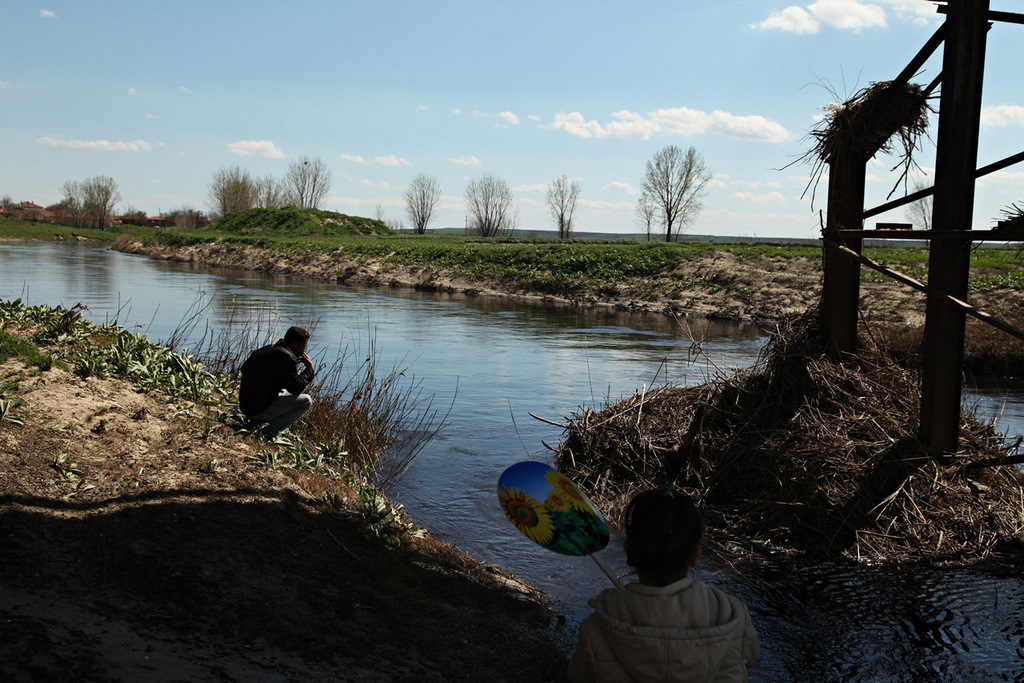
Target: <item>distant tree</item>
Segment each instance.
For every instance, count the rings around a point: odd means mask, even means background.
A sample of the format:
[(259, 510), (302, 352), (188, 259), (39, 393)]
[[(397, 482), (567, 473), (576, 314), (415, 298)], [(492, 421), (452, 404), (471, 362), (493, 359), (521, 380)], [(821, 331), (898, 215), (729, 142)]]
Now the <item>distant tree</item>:
[(550, 211), (556, 222), (559, 239), (568, 239), (571, 235), (573, 228), (575, 211), (581, 189), (578, 181), (570, 181), (567, 176), (564, 174), (549, 183), (547, 190), (546, 202)]
[(196, 209), (189, 205), (184, 206), (164, 213), (163, 217), (167, 226), (172, 226), (187, 229), (195, 229), (204, 227), (210, 222), (207, 216), (203, 212)]
[(13, 200), (10, 195), (5, 195), (2, 196), (4, 197), (0, 197), (0, 209), (6, 209), (13, 204)]
[(652, 241), (653, 226), (656, 222), (658, 213), (657, 207), (648, 193), (642, 192), (640, 197), (637, 202), (635, 209), (635, 215), (638, 224), (645, 230), (648, 242)]
[(330, 194), (331, 184), (331, 173), (326, 163), (319, 157), (313, 157), (303, 156), (290, 164), (283, 182), (284, 189), (287, 195), (287, 199), (290, 204), (299, 208), (319, 208)]
[[(913, 224), (925, 230), (930, 230), (932, 225), (933, 203), (933, 195), (928, 195), (907, 205), (906, 216)], [(913, 186), (913, 192), (917, 192), (928, 188), (922, 182), (915, 182)]]
[(254, 191), (255, 195), (254, 200), (254, 208), (278, 208), (282, 206), (286, 203), (286, 193), (281, 183), (272, 176), (268, 175), (263, 178), (253, 182)]
[(132, 205), (129, 204), (124, 207), (121, 212), (121, 220), (122, 224), (142, 226), (147, 225), (148, 214), (144, 211), (135, 209)]
[(72, 181), (68, 180), (61, 187), (62, 199), (60, 203), (64, 208), (64, 214), (61, 218), (60, 223), (79, 228), (84, 226), (84, 199), (81, 184), (77, 181)]
[(467, 187), (465, 195), (469, 223), (467, 227), (474, 233), (487, 237), (512, 234), (516, 221), (512, 193), (505, 181), (491, 175), (486, 175), (479, 179), (470, 181)]
[(427, 227), (441, 196), (440, 185), (435, 178), (420, 174), (414, 177), (404, 195), (407, 213), (415, 234), (425, 234)]
[(87, 221), (99, 229), (105, 229), (117, 203), (121, 201), (121, 196), (116, 182), (110, 176), (95, 176), (86, 180), (81, 183), (82, 209)]
[(209, 186), (209, 204), (214, 218), (219, 218), (230, 213), (247, 210), (255, 205), (257, 192), (256, 185), (249, 172), (236, 165), (231, 168), (222, 168), (216, 172)]
[(702, 207), (700, 200), (712, 175), (700, 154), (691, 146), (686, 152), (673, 145), (662, 147), (647, 164), (641, 190), (650, 196), (657, 208), (665, 230), (665, 241), (670, 242), (677, 237), (672, 233), (675, 227), (679, 233), (684, 226), (694, 220)]

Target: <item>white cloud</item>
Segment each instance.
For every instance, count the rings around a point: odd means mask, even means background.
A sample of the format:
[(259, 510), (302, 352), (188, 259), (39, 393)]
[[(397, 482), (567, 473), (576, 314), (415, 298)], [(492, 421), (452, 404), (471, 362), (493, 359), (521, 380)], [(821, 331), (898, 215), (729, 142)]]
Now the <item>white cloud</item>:
[(135, 88), (129, 88), (128, 90), (128, 94), (129, 96), (133, 96), (137, 93), (136, 92)]
[(895, 12), (898, 18), (911, 22), (917, 25), (925, 25), (938, 18), (935, 5), (927, 2), (921, 2), (921, 0), (877, 0), (882, 4), (891, 6)]
[(727, 184), (720, 179), (716, 177), (708, 181), (707, 186), (708, 188), (723, 189), (727, 189)]
[(451, 113), (455, 115), (457, 115), (461, 114), (461, 110), (458, 108), (450, 108)]
[(625, 110), (613, 113), (614, 120), (604, 124), (596, 121), (586, 121), (580, 112), (558, 112), (551, 127), (583, 138), (623, 138), (647, 140), (656, 135), (673, 135), (686, 137), (701, 134), (711, 134), (724, 137), (780, 143), (790, 140), (791, 136), (783, 126), (758, 115), (737, 116), (728, 112), (716, 111), (709, 113), (684, 107), (662, 109), (643, 115)]
[(51, 10), (45, 9), (40, 9), (40, 17), (45, 18), (57, 18), (57, 14)]
[(997, 183), (1018, 184), (1024, 184), (1024, 172), (996, 171), (985, 177)]
[(156, 115), (147, 112), (145, 115), (146, 118), (152, 120), (157, 120), (159, 117)]
[(535, 115), (527, 115), (527, 120), (534, 122), (541, 122), (542, 120), (543, 119), (539, 116)]
[(375, 157), (374, 161), (379, 165), (395, 167), (396, 166), (412, 166), (412, 163), (405, 159), (397, 157), (394, 155), (390, 155), (386, 156), (381, 156)]
[(9, 89), (11, 84), (9, 83), (11, 82), (4, 81), (0, 81), (0, 90), (2, 90)]
[(819, 0), (807, 7), (819, 19), (832, 27), (845, 30), (859, 31), (865, 28), (885, 28), (887, 24), (885, 10), (878, 5), (865, 3), (860, 0)]
[(261, 157), (279, 159), (284, 157), (283, 152), (271, 141), (263, 140), (265, 141), (239, 141), (231, 143), (227, 146), (230, 152), (239, 156), (248, 157)]
[(758, 195), (753, 192), (748, 191), (746, 192), (737, 192), (730, 195), (734, 198), (745, 201), (749, 201), (755, 203), (778, 203), (786, 201), (784, 195), (779, 192), (772, 192), (765, 194)]
[(992, 106), (984, 107), (981, 114), (981, 125), (999, 127), (1010, 125), (1024, 125), (1024, 107), (1017, 105), (996, 105)]
[(629, 211), (633, 210), (634, 206), (632, 202), (623, 201), (615, 202), (604, 200), (597, 200), (579, 199), (579, 205), (589, 209), (607, 211)]
[(68, 147), (74, 149), (86, 149), (90, 150), (146, 152), (151, 151), (152, 145), (144, 140), (126, 141), (112, 141), (104, 140), (86, 141), (74, 139), (68, 139), (61, 136), (47, 136), (36, 139), (36, 143), (47, 145), (55, 148), (60, 147)]
[(342, 153), (339, 157), (343, 160), (349, 161), (361, 164), (365, 163), (365, 159), (361, 155), (357, 155), (346, 153)]
[[(750, 25), (751, 28), (761, 30), (779, 30), (785, 32), (800, 34), (814, 34), (819, 32), (822, 23), (834, 28), (858, 32), (867, 28), (887, 28), (886, 10), (879, 5), (859, 0), (818, 0), (805, 8), (794, 5), (779, 11), (773, 11), (767, 19)], [(915, 23), (927, 22), (925, 15), (929, 10), (934, 14), (934, 6), (919, 0), (878, 0), (892, 6), (898, 17), (909, 19)]]
[(813, 34), (818, 32), (820, 24), (818, 20), (801, 7), (792, 6), (780, 11), (773, 11), (769, 17), (763, 21), (749, 26), (761, 30), (779, 30), (799, 34)]
[(416, 107), (417, 112), (418, 111), (427, 111), (428, 107), (425, 105), (421, 104)]
[(638, 194), (637, 189), (630, 183), (623, 181), (611, 181), (601, 188), (602, 190), (610, 192), (621, 192), (630, 195), (634, 195)]
[(373, 189), (380, 189), (385, 190), (390, 189), (389, 183), (385, 181), (376, 181), (366, 178), (359, 181), (363, 186), (369, 187)]
[(547, 184), (541, 183), (534, 183), (536, 184), (520, 185), (514, 186), (512, 189), (516, 192), (547, 192)]
[(518, 125), (520, 121), (519, 117), (513, 113), (508, 111), (498, 113), (498, 118), (502, 119), (502, 123), (497, 124), (502, 127), (510, 127)]
[(179, 91), (185, 94), (190, 94), (193, 92), (187, 87), (183, 85), (179, 87)]
[(459, 165), (472, 166), (479, 166), (481, 163), (477, 157), (473, 156), (465, 156), (461, 157), (449, 157), (447, 160), (452, 163)]

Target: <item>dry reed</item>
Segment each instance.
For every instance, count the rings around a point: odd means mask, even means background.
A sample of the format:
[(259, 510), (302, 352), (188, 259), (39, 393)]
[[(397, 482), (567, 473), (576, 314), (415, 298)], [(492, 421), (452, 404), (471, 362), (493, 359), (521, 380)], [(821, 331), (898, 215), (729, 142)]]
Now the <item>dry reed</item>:
[(941, 460), (929, 456), (918, 442), (919, 380), (863, 337), (859, 354), (836, 364), (825, 354), (815, 311), (780, 326), (755, 366), (693, 387), (668, 386), (634, 395), (597, 411), (587, 409), (574, 414), (557, 455), (558, 467), (575, 479), (614, 520), (633, 493), (651, 486), (672, 484), (690, 492), (707, 511), (711, 543), (734, 553), (796, 552), (816, 557), (844, 556), (863, 560), (971, 563), (1024, 539), (1024, 476), (1014, 464), (1016, 447), (969, 413), (962, 417), (959, 453)]

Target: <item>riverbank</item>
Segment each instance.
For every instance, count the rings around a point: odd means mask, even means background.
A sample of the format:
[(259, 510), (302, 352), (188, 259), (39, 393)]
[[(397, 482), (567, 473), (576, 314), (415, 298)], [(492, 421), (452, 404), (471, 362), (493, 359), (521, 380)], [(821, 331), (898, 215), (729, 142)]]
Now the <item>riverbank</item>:
[[(326, 253), (309, 250), (293, 252), (219, 243), (208, 243), (173, 246), (119, 238), (114, 249), (158, 259), (301, 277), (322, 281), (480, 296), (505, 296), (560, 305), (606, 308), (680, 317), (700, 317), (768, 324), (803, 312), (817, 303), (821, 289), (820, 263), (806, 257), (773, 257), (760, 255), (745, 259), (727, 251), (711, 249), (697, 258), (685, 259), (663, 275), (623, 280), (612, 287), (574, 287), (577, 291), (549, 291), (485, 274), (469, 278), (459, 268), (398, 262), (385, 257), (352, 255), (341, 249)], [(863, 285), (862, 303), (868, 320), (914, 325), (923, 323), (924, 304), (908, 291), (890, 282), (868, 282)]]
[[(20, 307), (6, 306), (0, 325), (0, 675), (4, 680), (381, 681), (444, 680), (562, 680), (566, 661), (552, 632), (554, 615), (535, 589), (500, 568), (481, 564), (425, 533), (380, 494), (341, 455), (296, 450), (302, 442), (270, 444), (239, 430), (223, 386), (213, 381), (213, 400), (190, 400), (179, 377), (172, 393), (103, 370), (96, 350), (107, 345), (115, 332), (82, 327), (58, 310), (45, 314), (46, 330)], [(180, 371), (187, 362), (168, 359)]]

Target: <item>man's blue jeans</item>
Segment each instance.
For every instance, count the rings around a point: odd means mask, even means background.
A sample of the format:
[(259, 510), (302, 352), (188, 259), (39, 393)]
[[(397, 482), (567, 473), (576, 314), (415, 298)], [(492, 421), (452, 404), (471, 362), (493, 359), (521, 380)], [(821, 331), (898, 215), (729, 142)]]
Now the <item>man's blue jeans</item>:
[(312, 403), (311, 397), (307, 394), (300, 394), (296, 396), (284, 392), (275, 399), (268, 408), (261, 413), (250, 418), (253, 422), (266, 424), (262, 431), (265, 437), (269, 439), (275, 438), (277, 434), (291, 425), (311, 407)]

